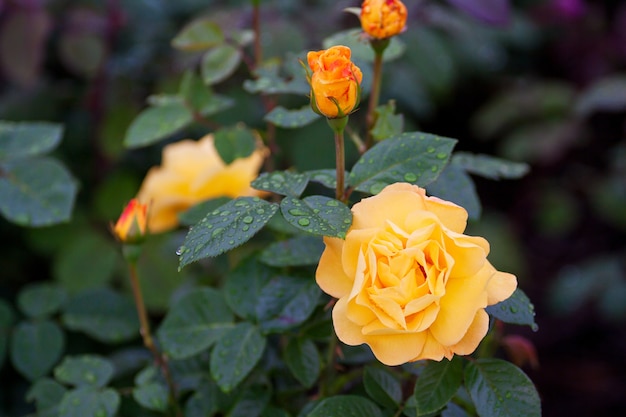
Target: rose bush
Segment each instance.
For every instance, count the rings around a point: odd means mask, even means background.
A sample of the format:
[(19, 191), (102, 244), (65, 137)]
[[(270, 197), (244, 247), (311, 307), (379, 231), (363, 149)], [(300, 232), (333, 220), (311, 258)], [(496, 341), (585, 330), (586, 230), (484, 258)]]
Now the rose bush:
[(149, 205), (148, 216), (148, 228), (153, 234), (171, 229), (178, 225), (177, 215), (197, 203), (207, 199), (225, 196), (230, 197), (259, 195), (260, 192), (250, 187), (250, 182), (256, 178), (267, 152), (266, 148), (259, 146), (250, 156), (237, 159), (230, 164), (225, 164), (215, 148), (213, 135), (207, 135), (198, 141), (185, 140), (168, 145), (163, 150), (161, 166), (151, 168), (144, 180), (137, 196), (138, 200)]
[(324, 237), (326, 247), (321, 257), (316, 274), (317, 281), (323, 291), (339, 299), (333, 309), (333, 322), (338, 338), (348, 345), (368, 344), (377, 358), (386, 365), (396, 365), (422, 359), (440, 360), (444, 357), (451, 359), (454, 354), (465, 355), (473, 352), (487, 332), (489, 320), (485, 307), (507, 299), (517, 287), (515, 275), (497, 271), (488, 261), (489, 245), (484, 238), (464, 235), (468, 213), (462, 207), (440, 199), (426, 196), (424, 188), (404, 183), (388, 185), (379, 195), (364, 199), (352, 207), (353, 221), (345, 240)]
[(373, 38), (382, 39), (394, 36), (404, 31), (407, 17), (407, 9), (401, 0), (365, 0), (362, 4), (360, 17), (362, 30)]
[(313, 73), (310, 78), (311, 90), (311, 105), (316, 112), (330, 118), (344, 117), (354, 111), (359, 104), (360, 94), (360, 86), (362, 79), (362, 72), (351, 60), (351, 49), (345, 46), (334, 46), (326, 50), (312, 51), (307, 54), (308, 64)]

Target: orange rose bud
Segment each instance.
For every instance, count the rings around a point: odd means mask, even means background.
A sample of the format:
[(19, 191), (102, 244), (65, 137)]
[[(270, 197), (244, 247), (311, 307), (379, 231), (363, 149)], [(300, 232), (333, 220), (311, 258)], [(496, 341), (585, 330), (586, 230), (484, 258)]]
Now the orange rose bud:
[(362, 4), (360, 17), (362, 29), (373, 38), (382, 39), (388, 38), (396, 35), (404, 31), (407, 17), (407, 9), (401, 0), (365, 0)]
[(147, 227), (147, 205), (139, 203), (137, 199), (132, 199), (128, 204), (114, 226), (113, 231), (114, 235), (121, 241), (127, 243), (135, 243), (141, 240), (145, 236)]
[(309, 80), (311, 87), (311, 106), (314, 111), (331, 119), (344, 117), (355, 111), (359, 103), (361, 90), (362, 72), (350, 59), (351, 55), (350, 47), (342, 46), (334, 46), (326, 50), (312, 51), (307, 54), (307, 62), (313, 73)]

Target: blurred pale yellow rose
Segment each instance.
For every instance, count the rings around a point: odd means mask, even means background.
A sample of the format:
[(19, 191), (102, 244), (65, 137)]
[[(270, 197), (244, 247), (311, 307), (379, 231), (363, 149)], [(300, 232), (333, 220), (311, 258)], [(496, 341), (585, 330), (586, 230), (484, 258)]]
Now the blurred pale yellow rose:
[(401, 0), (366, 0), (362, 3), (360, 20), (361, 19), (362, 30), (374, 38), (383, 39), (400, 34), (405, 28), (407, 13), (406, 7)]
[(359, 103), (360, 97), (360, 84), (362, 80), (362, 72), (351, 60), (351, 49), (345, 46), (334, 46), (326, 50), (308, 52), (307, 61), (313, 73), (310, 80), (311, 90), (311, 105), (316, 112), (330, 118), (340, 118), (348, 115), (355, 110)]
[(377, 358), (386, 365), (396, 365), (417, 360), (450, 358), (455, 354), (464, 355), (472, 353), (487, 333), (489, 320), (484, 308), (508, 298), (517, 287), (516, 276), (498, 271), (488, 262), (489, 244), (484, 238), (463, 235), (467, 219), (467, 210), (452, 203), (425, 195), (424, 189), (407, 183), (398, 183), (386, 187), (380, 194), (363, 200), (352, 207), (353, 223), (344, 240), (336, 238), (324, 238), (326, 246), (316, 273), (317, 282), (325, 292), (338, 299), (333, 310), (333, 322), (338, 338), (348, 345), (368, 344)]
[(260, 195), (260, 192), (250, 187), (250, 182), (256, 178), (267, 152), (266, 148), (260, 146), (248, 157), (238, 159), (227, 165), (223, 162), (214, 145), (213, 135), (208, 135), (197, 141), (185, 140), (166, 146), (163, 151), (161, 166), (151, 168), (144, 180), (137, 197), (139, 201), (149, 205), (148, 214), (148, 228), (153, 234), (171, 229), (178, 225), (177, 214), (204, 200), (224, 196), (231, 197)]

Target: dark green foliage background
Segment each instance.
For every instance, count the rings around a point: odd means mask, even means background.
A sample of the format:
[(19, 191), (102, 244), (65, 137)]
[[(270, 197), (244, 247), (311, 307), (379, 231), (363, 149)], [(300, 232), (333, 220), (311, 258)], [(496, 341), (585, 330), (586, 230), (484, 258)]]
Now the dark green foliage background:
[[(276, 81), (270, 70), (253, 82), (241, 65), (234, 70), (226, 59), (214, 73), (192, 77), (184, 71), (200, 62), (200, 55), (172, 49), (170, 42), (187, 22), (203, 13), (228, 28), (250, 29), (252, 2), (207, 0), (151, 1), (57, 0), (30, 2), (28, 7), (6, 0), (0, 3), (0, 119), (14, 122), (44, 121), (63, 126), (61, 141), (7, 163), (43, 162), (65, 167), (75, 181), (64, 193), (76, 196), (70, 220), (51, 226), (24, 227), (26, 220), (0, 218), (0, 417), (28, 416), (37, 408), (41, 415), (107, 415), (118, 402), (123, 415), (159, 415), (163, 410), (163, 384), (141, 348), (122, 257), (107, 228), (135, 194), (148, 168), (158, 163), (162, 146), (186, 137), (198, 138), (211, 130), (183, 115), (177, 94), (220, 126), (243, 122), (250, 128), (265, 129), (267, 119), (279, 125), (275, 167), (301, 172), (334, 167), (334, 149), (327, 125), (306, 110), (306, 85), (296, 82), (279, 85), (278, 109), (304, 109), (295, 114), (266, 114), (258, 94), (264, 78)], [(474, 8), (479, 1), (430, 1), (409, 5), (409, 28), (393, 47), (397, 58), (386, 63), (381, 102), (392, 99), (406, 131), (422, 131), (459, 140), (449, 166), (427, 191), (465, 206), (470, 213), (469, 233), (485, 236), (491, 243), (491, 261), (498, 269), (513, 272), (535, 306), (538, 333), (527, 326), (506, 326), (505, 333), (526, 336), (537, 348), (540, 367), (522, 366), (541, 394), (543, 416), (625, 414), (626, 330), (626, 64), (626, 7), (618, 0), (592, 2), (527, 0), (512, 2), (509, 22), (503, 24), (496, 8), (486, 15)], [(262, 342), (294, 328), (281, 324), (286, 314), (270, 296), (277, 286), (320, 311), (322, 297), (299, 276), (271, 274), (268, 269), (303, 266), (311, 276), (320, 245), (314, 236), (294, 234), (294, 227), (274, 216), (246, 250), (195, 263), (179, 272), (176, 252), (186, 239), (184, 230), (151, 239), (138, 266), (147, 303), (156, 327), (171, 307), (185, 300), (193, 307), (216, 294), (190, 292), (195, 285), (224, 286), (225, 303), (211, 306), (216, 311), (188, 308), (168, 317), (157, 334), (163, 347), (172, 357), (172, 369), (190, 394), (185, 404), (186, 416), (208, 415), (213, 406), (239, 416), (264, 407), (270, 402), (269, 384), (257, 383), (229, 395), (220, 390), (238, 384), (240, 375), (212, 365), (213, 381), (201, 364), (217, 364), (230, 353), (228, 337), (247, 340), (242, 357), (256, 359)], [(355, 28), (358, 20), (340, 9), (360, 3), (324, 0), (307, 2), (261, 1), (264, 57), (289, 57), (282, 73), (300, 71), (295, 55), (322, 47), (322, 40), (340, 30)], [(321, 320), (290, 335), (282, 368), (272, 371), (308, 389), (318, 375), (323, 358), (302, 362), (330, 332), (330, 323)], [(398, 402), (399, 383), (379, 367), (365, 368), (362, 390), (370, 399), (343, 396), (310, 405), (309, 415), (324, 415), (328, 407), (354, 407), (375, 413)], [(420, 371), (459, 381), (463, 377), (469, 390), (423, 398), (426, 410), (437, 411), (453, 394), (470, 402), (478, 386), (490, 378), (491, 361), (462, 366), (455, 362)], [(144, 126), (127, 129), (149, 102), (153, 106), (148, 125), (168, 114), (175, 119), (149, 147), (125, 149)], [(207, 313), (211, 313), (211, 337), (194, 346), (184, 342)], [(275, 234), (291, 237), (310, 250), (306, 257), (269, 243)], [(520, 294), (493, 315), (506, 321), (513, 309), (528, 306)], [(257, 312), (239, 301), (261, 296), (267, 304)], [(357, 363), (369, 353), (346, 349), (345, 364)], [(347, 140), (348, 169), (359, 159), (356, 147)], [(69, 359), (73, 370), (89, 365), (90, 376), (63, 373)], [(213, 96), (195, 94), (203, 80), (213, 84)], [(269, 368), (280, 352), (268, 348), (262, 361)], [(356, 54), (367, 78), (370, 74), (367, 54)], [(134, 387), (122, 396), (106, 386), (113, 379), (117, 387)], [(310, 172), (308, 189), (326, 191)], [(258, 250), (261, 263), (237, 262)], [(240, 292), (250, 271), (255, 270), (256, 281)], [(91, 399), (85, 409), (71, 401), (74, 396)], [(466, 415), (459, 407), (449, 407), (443, 416)], [(218, 342), (209, 358), (193, 356)], [(296, 200), (303, 191), (295, 187), (283, 193)], [(280, 410), (267, 407), (265, 416), (283, 416)], [(363, 108), (350, 121), (363, 125)], [(189, 212), (189, 225), (205, 217)], [(525, 167), (532, 168), (524, 178), (513, 181)], [(390, 116), (388, 129), (394, 129), (400, 121)], [(233, 50), (221, 50), (223, 56), (233, 61)], [(303, 122), (311, 123), (297, 131), (290, 127)], [(519, 165), (502, 164), (499, 158), (517, 161)], [(424, 404), (406, 404), (411, 413)], [(240, 358), (241, 374), (250, 365)], [(239, 265), (224, 278), (232, 262)], [(353, 176), (353, 186), (363, 183)]]

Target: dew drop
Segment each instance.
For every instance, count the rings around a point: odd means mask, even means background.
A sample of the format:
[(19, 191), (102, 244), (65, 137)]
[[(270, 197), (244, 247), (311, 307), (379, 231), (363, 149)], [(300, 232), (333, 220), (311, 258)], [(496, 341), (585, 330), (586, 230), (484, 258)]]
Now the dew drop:
[(417, 180), (417, 178), (416, 174), (412, 173), (405, 173), (404, 178), (405, 181), (409, 182), (413, 182)]
[(518, 310), (516, 307), (512, 306), (510, 306), (509, 309), (510, 312), (515, 314), (516, 312), (517, 314)]
[(337, 207), (339, 206), (339, 202), (335, 200), (330, 200), (325, 204), (328, 206), (333, 207)]
[(376, 194), (380, 193), (384, 187), (384, 185), (379, 183), (376, 183), (370, 187), (370, 193), (375, 195)]
[(220, 227), (213, 230), (212, 235), (212, 237), (215, 237), (219, 235), (224, 229), (223, 227)]
[(248, 225), (244, 225), (242, 228), (242, 231), (246, 232), (247, 231), (248, 231), (250, 227)]
[(436, 157), (439, 159), (446, 159), (448, 156), (448, 154), (443, 152), (441, 152), (436, 155)]
[(253, 221), (254, 220), (252, 216), (245, 216), (242, 220), (243, 222), (247, 224), (251, 224)]
[(307, 215), (307, 212), (303, 210), (295, 208), (293, 208), (288, 210), (288, 213), (294, 216), (302, 216)]
[(310, 223), (309, 219), (305, 218), (301, 218), (299, 219), (298, 220), (298, 224), (301, 226), (309, 226), (310, 224)]
[(181, 256), (183, 253), (185, 249), (185, 248), (186, 247), (182, 246), (178, 248), (177, 248), (176, 252), (175, 252), (177, 256)]
[(431, 146), (430, 145), (427, 149), (428, 154), (429, 153), (433, 153), (435, 150), (435, 148)]

